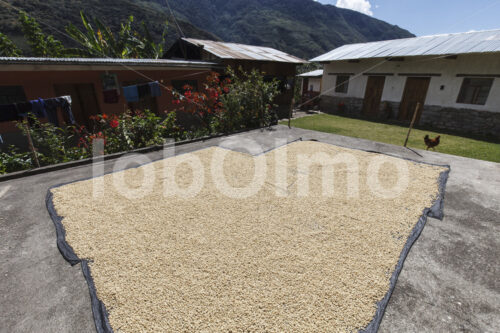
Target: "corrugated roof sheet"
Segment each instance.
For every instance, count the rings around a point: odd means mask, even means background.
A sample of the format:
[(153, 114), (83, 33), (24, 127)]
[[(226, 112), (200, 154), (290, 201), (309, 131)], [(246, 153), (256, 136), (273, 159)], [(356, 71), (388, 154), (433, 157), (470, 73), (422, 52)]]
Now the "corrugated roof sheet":
[(471, 53), (500, 52), (500, 30), (495, 30), (463, 33), (428, 36), (365, 43), (351, 44), (342, 46), (310, 60), (319, 62), (371, 58), (400, 57), (406, 56), (449, 55)]
[(203, 48), (203, 49), (219, 58), (226, 59), (253, 60), (277, 62), (295, 63), (299, 64), (308, 62), (307, 61), (272, 48), (233, 43), (220, 42), (207, 40), (203, 40), (188, 38), (183, 38), (184, 41)]
[(321, 69), (317, 70), (316, 70), (301, 74), (300, 74), (296, 76), (303, 77), (319, 77), (323, 76), (323, 70)]
[(104, 58), (45, 58), (23, 57), (0, 57), (0, 64), (29, 64), (52, 65), (112, 65), (141, 66), (175, 67), (198, 67), (209, 68), (218, 64), (209, 62), (199, 61), (172, 60), (168, 59), (126, 59)]

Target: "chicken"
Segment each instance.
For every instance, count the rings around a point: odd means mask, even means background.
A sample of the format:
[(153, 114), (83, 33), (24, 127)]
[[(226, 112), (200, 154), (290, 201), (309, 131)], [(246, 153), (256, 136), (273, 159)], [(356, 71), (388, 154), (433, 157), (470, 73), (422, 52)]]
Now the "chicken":
[(439, 134), (436, 138), (433, 139), (429, 138), (429, 135), (426, 135), (424, 138), (425, 145), (427, 146), (427, 150), (429, 150), (429, 148), (431, 148), (434, 150), (436, 149), (434, 148), (440, 144), (440, 138)]

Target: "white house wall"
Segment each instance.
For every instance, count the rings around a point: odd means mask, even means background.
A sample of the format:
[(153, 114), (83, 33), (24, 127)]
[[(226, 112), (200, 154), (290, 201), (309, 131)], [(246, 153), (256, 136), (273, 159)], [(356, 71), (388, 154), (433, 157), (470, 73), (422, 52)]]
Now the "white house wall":
[(312, 90), (310, 88), (312, 84), (313, 88), (312, 91), (315, 92), (320, 92), (321, 86), (321, 78), (310, 78), (309, 81), (308, 86), (309, 84), (308, 90)]
[(308, 78), (307, 79), (307, 87), (304, 87), (304, 84), (306, 84), (306, 80), (305, 77), (302, 81), (302, 92), (305, 88), (306, 91), (311, 91), (311, 84), (313, 87), (312, 91), (314, 92), (318, 92), (319, 93), (321, 89), (321, 78), (314, 77), (310, 77)]
[[(496, 112), (500, 112), (500, 77), (494, 79), (493, 85), (485, 105), (477, 105), (456, 103), (457, 99), (464, 77), (457, 77), (457, 74), (484, 74), (488, 75), (495, 74), (500, 75), (500, 56), (496, 54), (472, 54), (468, 55), (459, 55), (457, 59), (446, 59), (442, 57), (415, 57), (407, 58), (403, 61), (387, 61), (383, 59), (370, 59), (362, 60), (358, 63), (352, 63), (345, 61), (334, 62), (324, 65), (324, 71), (322, 87), (322, 93), (328, 96), (343, 97), (364, 98), (367, 76), (363, 73), (393, 73), (394, 75), (386, 77), (382, 98), (382, 101), (400, 102), (402, 98), (407, 76), (399, 76), (400, 73), (423, 74), (441, 74), (441, 76), (432, 76), (425, 104), (459, 109), (463, 108), (477, 110), (484, 110)], [(351, 78), (347, 94), (334, 92), (337, 76), (329, 73), (355, 73)], [(441, 86), (445, 87), (441, 91)]]

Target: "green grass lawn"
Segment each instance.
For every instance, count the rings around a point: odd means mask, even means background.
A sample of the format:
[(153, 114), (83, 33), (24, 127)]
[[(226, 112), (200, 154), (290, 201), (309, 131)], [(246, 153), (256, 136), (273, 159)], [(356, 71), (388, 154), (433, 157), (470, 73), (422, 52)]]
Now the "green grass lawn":
[[(330, 133), (359, 138), (402, 146), (403, 145), (409, 128), (391, 124), (386, 124), (325, 114), (320, 114), (296, 119), (292, 119), (292, 126), (300, 128)], [(413, 129), (409, 138), (408, 147), (420, 149), (426, 149), (423, 138), (427, 133), (432, 138), (441, 134), (441, 143), (436, 149), (437, 152), (490, 161), (496, 162), (500, 162), (500, 144), (494, 143), (453, 135), (444, 134), (432, 131)], [(288, 124), (284, 120), (281, 124)]]

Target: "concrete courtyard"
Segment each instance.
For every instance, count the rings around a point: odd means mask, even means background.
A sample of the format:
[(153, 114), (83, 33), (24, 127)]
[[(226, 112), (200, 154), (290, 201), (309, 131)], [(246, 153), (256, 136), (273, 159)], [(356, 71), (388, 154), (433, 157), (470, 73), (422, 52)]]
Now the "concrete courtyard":
[[(401, 147), (335, 135), (276, 125), (272, 130), (256, 130), (233, 136), (234, 141), (249, 139), (258, 142), (264, 150), (273, 149), (283, 139), (289, 142), (299, 139), (313, 139), (349, 148), (374, 151), (425, 162), (450, 165), (451, 169), (444, 198), (444, 220), (429, 218), (421, 235), (410, 251), (386, 311), (379, 332), (499, 332), (500, 328), (500, 235), (500, 164), (424, 151), (413, 152)], [(46, 191), (52, 186), (91, 177), (92, 165), (86, 165), (8, 181), (0, 182), (0, 332), (95, 332), (88, 288), (79, 265), (71, 267), (63, 258), (57, 249), (55, 228), (45, 206)], [(224, 137), (175, 147), (178, 154), (221, 144), (226, 148), (247, 152), (236, 145), (224, 144)], [(162, 159), (163, 151), (147, 153), (151, 160)], [(107, 172), (112, 170), (114, 160), (104, 161)]]

